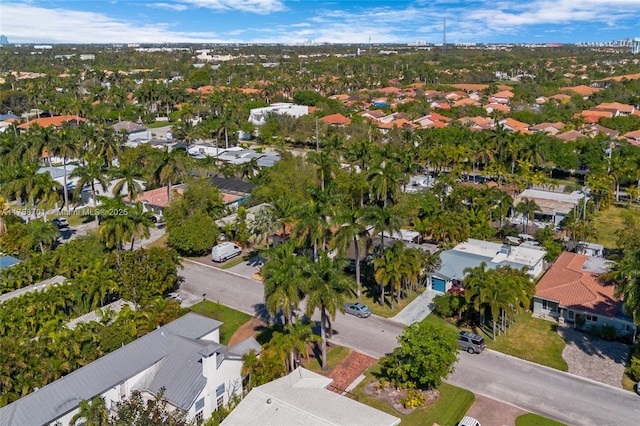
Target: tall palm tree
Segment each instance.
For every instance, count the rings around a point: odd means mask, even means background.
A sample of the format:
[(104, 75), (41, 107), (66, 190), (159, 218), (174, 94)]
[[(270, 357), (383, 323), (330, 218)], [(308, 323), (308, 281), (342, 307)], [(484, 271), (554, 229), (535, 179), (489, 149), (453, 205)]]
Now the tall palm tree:
[(357, 289), (356, 293), (358, 300), (361, 295), (361, 243), (365, 243), (369, 242), (370, 238), (368, 230), (369, 226), (364, 215), (364, 209), (360, 208), (343, 208), (336, 216), (334, 220), (334, 225), (338, 227), (334, 240), (334, 244), (338, 249), (338, 253), (341, 257), (345, 257), (347, 251), (352, 244), (354, 248), (355, 262), (355, 272)]
[(63, 178), (63, 190), (65, 207), (67, 215), (70, 215), (70, 211), (67, 176), (67, 163), (70, 158), (76, 157), (82, 152), (83, 148), (77, 133), (76, 129), (72, 128), (68, 123), (64, 123), (59, 130), (55, 137), (51, 142), (51, 146), (47, 147), (50, 152), (56, 156), (63, 158), (63, 169), (64, 173)]
[(400, 172), (399, 168), (395, 162), (389, 159), (385, 159), (371, 169), (368, 175), (368, 181), (370, 185), (372, 197), (376, 200), (382, 202), (382, 206), (386, 207), (389, 201), (393, 202), (401, 186)]
[(380, 305), (384, 306), (385, 287), (389, 285), (391, 289), (391, 307), (393, 310), (394, 301), (396, 292), (400, 290), (402, 283), (402, 278), (405, 272), (404, 253), (404, 246), (402, 242), (398, 241), (393, 244), (391, 248), (387, 250), (374, 260), (374, 274), (375, 280), (380, 284)]
[(37, 207), (38, 203), (42, 202), (42, 210), (45, 223), (47, 220), (47, 207), (50, 203), (59, 201), (59, 194), (58, 190), (61, 189), (61, 185), (53, 179), (49, 173), (45, 172), (46, 173), (39, 173), (34, 177), (33, 184), (30, 191), (29, 197), (31, 198), (34, 208), (34, 215), (37, 216)]
[(383, 253), (385, 249), (385, 238), (384, 234), (387, 233), (390, 237), (395, 232), (399, 232), (400, 228), (400, 219), (390, 207), (381, 207), (371, 206), (365, 208), (364, 213), (365, 220), (371, 227), (372, 234), (379, 234), (381, 242), (380, 247)]
[(117, 179), (119, 179), (114, 186), (112, 191), (113, 195), (121, 195), (126, 185), (126, 193), (129, 201), (134, 202), (136, 199), (144, 190), (142, 186), (138, 181), (142, 178), (142, 173), (139, 165), (132, 161), (125, 161), (118, 168), (112, 169), (111, 176)]
[(127, 216), (132, 223), (131, 246), (132, 251), (134, 248), (134, 243), (136, 238), (150, 238), (150, 233), (149, 229), (153, 226), (152, 218), (153, 216), (153, 212), (145, 211), (142, 202), (139, 202), (128, 208), (128, 212)]
[(332, 260), (326, 253), (321, 252), (317, 262), (312, 262), (305, 258), (303, 269), (305, 275), (304, 286), (308, 296), (306, 316), (311, 317), (315, 310), (319, 308), (321, 317), (320, 328), (322, 343), (322, 369), (326, 371), (327, 367), (327, 344), (325, 327), (328, 326), (330, 337), (332, 333), (332, 323), (338, 311), (344, 312), (344, 297), (347, 293), (352, 292), (353, 281), (343, 274), (344, 261)]
[(616, 291), (616, 295), (624, 297), (624, 310), (633, 318), (636, 323), (640, 322), (640, 250), (636, 249), (630, 249), (619, 263), (614, 267), (609, 275), (614, 279), (617, 284)]
[(277, 218), (277, 222), (282, 231), (282, 238), (285, 242), (287, 238), (286, 230), (287, 232), (287, 226), (293, 219), (294, 214), (296, 207), (292, 201), (287, 197), (281, 197), (273, 202), (271, 206), (268, 208), (270, 213), (273, 217)]
[[(529, 224), (529, 220), (532, 220), (536, 211), (541, 211), (540, 206), (532, 199), (526, 198), (528, 197), (523, 197), (521, 201), (516, 205), (516, 211), (526, 217), (526, 228)], [(523, 232), (525, 232), (525, 223), (523, 223)]]
[(28, 237), (38, 246), (43, 255), (45, 252), (45, 247), (50, 248), (60, 235), (60, 233), (56, 227), (50, 222), (45, 222), (39, 219), (28, 221), (30, 222), (26, 224)]
[(168, 197), (169, 204), (172, 200), (172, 184), (184, 179), (187, 175), (187, 159), (184, 150), (178, 149), (171, 150), (167, 147), (162, 153), (156, 166), (154, 173), (154, 177), (159, 183), (167, 185)]
[(320, 151), (312, 151), (308, 153), (307, 158), (309, 162), (317, 167), (318, 173), (318, 178), (320, 182), (321, 191), (324, 192), (326, 187), (335, 175), (335, 172), (339, 166), (338, 162), (335, 158), (335, 154), (326, 150)]
[(112, 198), (104, 197), (100, 197), (101, 204), (101, 208), (99, 220), (98, 236), (108, 249), (122, 250), (124, 243), (131, 240), (135, 231), (134, 223), (128, 218), (128, 209), (121, 196)]
[(292, 232), (294, 238), (302, 244), (306, 245), (307, 241), (311, 243), (313, 250), (312, 258), (315, 262), (318, 256), (318, 247), (321, 241), (327, 234), (329, 225), (327, 219), (329, 215), (327, 211), (327, 206), (320, 200), (315, 197), (310, 197), (306, 203), (302, 205), (294, 211), (294, 215), (295, 225)]
[(277, 246), (269, 251), (267, 260), (260, 270), (264, 285), (264, 290), (265, 304), (268, 311), (274, 317), (281, 311), (286, 325), (293, 323), (293, 317), (302, 299), (302, 290), (301, 271), (300, 267), (301, 257), (296, 256), (294, 252), (295, 246), (290, 243), (285, 243)]
[(93, 201), (95, 222), (96, 229), (99, 225), (97, 203), (98, 195), (96, 191), (96, 184), (100, 185), (103, 191), (107, 191), (109, 183), (104, 165), (100, 158), (92, 155), (86, 155), (84, 159), (84, 163), (73, 170), (70, 177), (78, 179), (74, 192), (74, 196), (78, 199), (80, 199), (84, 186), (88, 186), (91, 190), (91, 196)]

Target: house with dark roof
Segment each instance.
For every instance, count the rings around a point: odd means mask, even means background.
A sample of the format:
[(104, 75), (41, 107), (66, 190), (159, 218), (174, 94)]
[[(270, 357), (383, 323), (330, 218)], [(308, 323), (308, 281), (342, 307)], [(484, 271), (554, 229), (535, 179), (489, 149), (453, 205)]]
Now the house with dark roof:
[(584, 318), (586, 326), (600, 326), (607, 324), (615, 327), (621, 335), (628, 334), (635, 336), (637, 332), (637, 327), (631, 318), (622, 312), (622, 301), (615, 296), (615, 284), (605, 283), (599, 276), (609, 270), (610, 262), (602, 258), (573, 253), (564, 251), (537, 284), (533, 302), (533, 310), (534, 314), (550, 316), (564, 322), (574, 323), (578, 314)]
[(99, 397), (104, 398), (107, 408), (111, 409), (120, 401), (130, 398), (133, 391), (140, 391), (144, 399), (155, 397), (163, 387), (168, 410), (182, 409), (190, 419), (201, 420), (210, 416), (213, 411), (229, 402), (234, 395), (240, 395), (242, 390), (241, 380), (242, 355), (252, 349), (259, 350), (259, 345), (252, 337), (229, 348), (219, 343), (220, 322), (194, 313), (189, 313), (184, 316), (77, 370), (0, 409), (0, 424), (7, 426), (69, 424), (70, 419), (78, 412), (80, 402)]

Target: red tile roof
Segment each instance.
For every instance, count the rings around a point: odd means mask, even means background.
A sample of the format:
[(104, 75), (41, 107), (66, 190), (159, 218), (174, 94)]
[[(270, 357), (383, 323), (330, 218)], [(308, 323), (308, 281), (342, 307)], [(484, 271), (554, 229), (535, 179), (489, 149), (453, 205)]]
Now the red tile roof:
[(557, 301), (564, 307), (575, 310), (590, 312), (615, 318), (621, 300), (614, 296), (615, 285), (603, 283), (596, 273), (582, 269), (585, 262), (589, 259), (587, 256), (568, 252), (563, 252), (553, 265), (537, 284), (535, 296), (540, 298)]
[(584, 85), (578, 85), (580, 86), (570, 87), (563, 87), (559, 89), (565, 91), (570, 91), (577, 94), (584, 96), (590, 96), (602, 90), (602, 89), (598, 88), (594, 88)]
[(333, 114), (326, 116), (319, 119), (319, 121), (320, 121), (333, 125), (349, 125), (351, 122), (351, 120), (341, 114)]
[(67, 115), (63, 116), (57, 116), (41, 118), (32, 120), (26, 123), (23, 123), (17, 126), (20, 129), (26, 129), (32, 126), (37, 125), (41, 127), (47, 127), (51, 126), (60, 127), (63, 123), (67, 122), (71, 123), (80, 122), (86, 122), (86, 119), (75, 115)]

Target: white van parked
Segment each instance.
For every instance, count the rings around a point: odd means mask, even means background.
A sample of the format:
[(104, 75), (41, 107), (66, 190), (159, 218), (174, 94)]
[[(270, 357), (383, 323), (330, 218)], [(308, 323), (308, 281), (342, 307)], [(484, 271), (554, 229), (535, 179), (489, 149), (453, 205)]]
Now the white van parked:
[(212, 261), (217, 262), (223, 262), (240, 254), (241, 254), (242, 250), (239, 246), (231, 242), (223, 242), (213, 247), (211, 253)]

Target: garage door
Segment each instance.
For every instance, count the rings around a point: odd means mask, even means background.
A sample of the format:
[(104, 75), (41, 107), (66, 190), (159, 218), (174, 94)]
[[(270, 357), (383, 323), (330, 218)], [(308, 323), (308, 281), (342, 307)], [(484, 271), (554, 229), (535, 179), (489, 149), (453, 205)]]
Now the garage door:
[(445, 293), (446, 281), (438, 278), (432, 277), (432, 290), (441, 292)]

